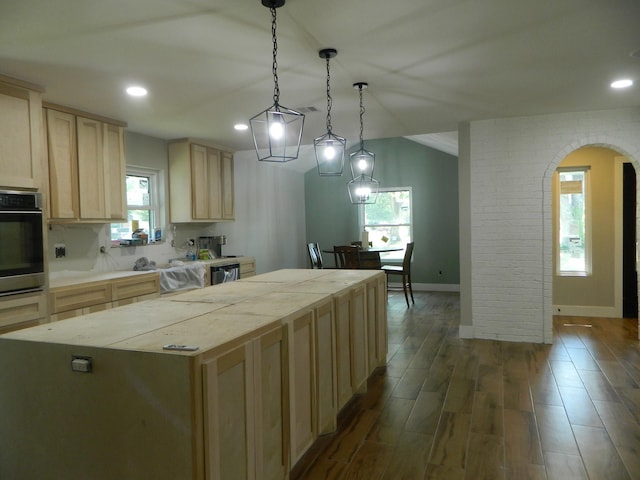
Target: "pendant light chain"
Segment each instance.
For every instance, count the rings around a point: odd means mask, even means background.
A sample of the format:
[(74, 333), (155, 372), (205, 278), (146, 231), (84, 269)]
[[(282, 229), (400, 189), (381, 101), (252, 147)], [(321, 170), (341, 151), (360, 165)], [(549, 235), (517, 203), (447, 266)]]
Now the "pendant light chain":
[(359, 84), (360, 111), (360, 150), (364, 150), (363, 131), (363, 118), (365, 111), (365, 109), (363, 103), (363, 97), (362, 92), (363, 86)]
[(330, 57), (328, 56), (326, 57), (327, 79), (327, 122), (326, 124), (328, 133), (331, 133), (332, 129), (331, 120), (331, 116), (332, 98), (330, 92), (330, 66), (329, 68)]
[(271, 6), (272, 24), (272, 29), (273, 51), (273, 58), (272, 71), (274, 79), (274, 93), (273, 97), (274, 101), (274, 105), (277, 107), (279, 104), (279, 99), (280, 93), (278, 80), (277, 67), (277, 46), (276, 23), (276, 8)]

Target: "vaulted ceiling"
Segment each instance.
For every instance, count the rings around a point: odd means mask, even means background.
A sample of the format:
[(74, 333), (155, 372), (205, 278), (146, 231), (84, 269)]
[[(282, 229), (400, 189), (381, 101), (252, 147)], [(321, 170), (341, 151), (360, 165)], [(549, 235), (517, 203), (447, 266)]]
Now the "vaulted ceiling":
[[(480, 119), (623, 107), (640, 105), (640, 0), (289, 0), (277, 10), (278, 66), (282, 104), (291, 108), (318, 109), (307, 113), (303, 142), (308, 145), (326, 130), (326, 62), (317, 55), (320, 48), (337, 48), (338, 56), (331, 61), (332, 131), (355, 143), (359, 133), (358, 93), (351, 85), (361, 80), (370, 83), (365, 93), (365, 139), (417, 135), (455, 131), (459, 122)], [(45, 86), (44, 100), (127, 121), (130, 130), (163, 138), (197, 137), (240, 150), (253, 149), (249, 131), (237, 132), (232, 127), (273, 104), (271, 14), (258, 0), (0, 0), (0, 72)], [(150, 95), (135, 100), (124, 95), (124, 87), (133, 83), (145, 85)], [(611, 91), (609, 83), (620, 76), (636, 80), (635, 89)]]

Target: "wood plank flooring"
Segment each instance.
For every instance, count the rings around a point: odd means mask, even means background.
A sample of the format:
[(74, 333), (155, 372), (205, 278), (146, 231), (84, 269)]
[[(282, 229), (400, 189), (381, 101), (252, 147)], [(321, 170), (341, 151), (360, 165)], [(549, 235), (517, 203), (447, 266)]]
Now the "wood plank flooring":
[(611, 480), (640, 479), (640, 344), (637, 339), (637, 319), (554, 318), (554, 345), (459, 339), (458, 335), (459, 315), (459, 295), (455, 293), (417, 293), (415, 306), (407, 310), (402, 293), (389, 293), (388, 315), (389, 333), (389, 365), (370, 379), (367, 393), (358, 397), (341, 413), (338, 432), (321, 438), (292, 472), (292, 479), (382, 479), (387, 480), (444, 479), (449, 480), (604, 479)]

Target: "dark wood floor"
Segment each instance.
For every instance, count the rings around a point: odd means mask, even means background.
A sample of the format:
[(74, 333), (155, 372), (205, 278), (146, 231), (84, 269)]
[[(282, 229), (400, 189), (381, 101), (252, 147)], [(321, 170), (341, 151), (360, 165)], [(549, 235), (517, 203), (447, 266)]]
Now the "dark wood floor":
[(455, 293), (416, 293), (416, 305), (407, 310), (403, 294), (390, 293), (388, 315), (390, 348), (388, 367), (370, 378), (367, 394), (357, 397), (342, 415), (338, 432), (322, 438), (294, 470), (293, 478), (310, 479), (514, 479), (605, 479), (609, 480), (640, 479), (640, 344), (637, 338), (637, 320), (558, 317), (554, 321), (554, 345), (459, 339), (458, 335), (459, 313), (459, 295)]

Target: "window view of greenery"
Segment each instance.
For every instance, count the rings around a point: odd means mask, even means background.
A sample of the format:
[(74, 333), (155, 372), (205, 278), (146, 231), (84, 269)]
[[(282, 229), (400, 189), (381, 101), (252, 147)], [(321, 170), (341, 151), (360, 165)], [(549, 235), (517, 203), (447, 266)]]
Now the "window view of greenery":
[(559, 203), (559, 271), (570, 273), (587, 273), (587, 268), (585, 242), (586, 242), (585, 213), (585, 182), (586, 171), (559, 171), (560, 188)]
[(126, 181), (128, 218), (128, 223), (115, 223), (111, 224), (111, 240), (126, 239), (131, 239), (133, 232), (132, 227), (136, 221), (139, 228), (149, 235), (149, 239), (153, 238), (154, 218), (154, 207), (152, 204), (152, 177), (140, 175), (131, 175), (127, 174)]
[(363, 228), (368, 231), (368, 237), (373, 247), (383, 247), (402, 248), (402, 251), (382, 253), (381, 258), (390, 260), (403, 258), (405, 248), (407, 243), (411, 241), (412, 232), (411, 189), (380, 189), (376, 203), (363, 205)]

